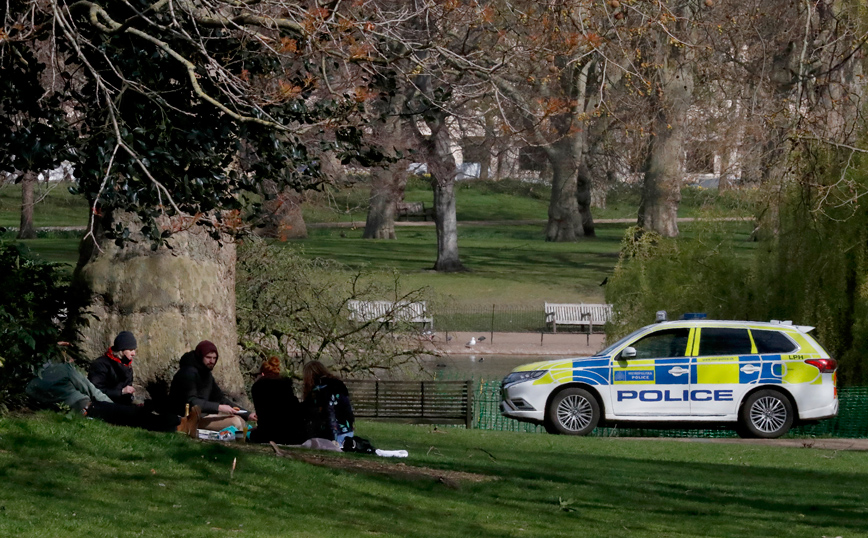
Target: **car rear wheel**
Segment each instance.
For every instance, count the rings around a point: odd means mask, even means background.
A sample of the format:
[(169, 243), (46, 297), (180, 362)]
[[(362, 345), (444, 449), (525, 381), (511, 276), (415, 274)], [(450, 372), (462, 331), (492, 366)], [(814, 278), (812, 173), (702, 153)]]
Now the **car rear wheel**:
[(585, 435), (591, 432), (599, 422), (600, 416), (600, 408), (597, 399), (586, 390), (578, 388), (568, 388), (558, 393), (551, 401), (547, 410), (546, 423), (546, 430), (550, 433), (555, 433), (571, 435)]
[(777, 438), (788, 432), (794, 422), (794, 411), (791, 403), (785, 395), (773, 390), (759, 390), (748, 397), (745, 401), (740, 414), (740, 435), (757, 438)]

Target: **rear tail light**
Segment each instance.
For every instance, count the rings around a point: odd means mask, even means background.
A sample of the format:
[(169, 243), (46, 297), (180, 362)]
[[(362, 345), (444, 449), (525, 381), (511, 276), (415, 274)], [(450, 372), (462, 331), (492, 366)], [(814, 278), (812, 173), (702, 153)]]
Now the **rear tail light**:
[(806, 363), (814, 366), (819, 369), (820, 373), (833, 373), (837, 368), (837, 360), (830, 358), (824, 358), (822, 359), (811, 359), (805, 360)]

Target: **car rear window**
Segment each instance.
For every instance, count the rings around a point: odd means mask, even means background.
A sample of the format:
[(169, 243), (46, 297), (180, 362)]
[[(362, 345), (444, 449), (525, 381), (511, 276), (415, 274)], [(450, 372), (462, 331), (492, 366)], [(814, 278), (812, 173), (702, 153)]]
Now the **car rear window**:
[(795, 343), (782, 333), (778, 331), (766, 330), (751, 330), (751, 331), (758, 353), (763, 354), (791, 353), (797, 349)]
[(723, 328), (712, 328), (702, 327), (700, 334), (700, 344), (699, 355), (706, 356), (731, 355), (742, 355), (751, 354), (752, 350), (750, 337), (747, 329)]

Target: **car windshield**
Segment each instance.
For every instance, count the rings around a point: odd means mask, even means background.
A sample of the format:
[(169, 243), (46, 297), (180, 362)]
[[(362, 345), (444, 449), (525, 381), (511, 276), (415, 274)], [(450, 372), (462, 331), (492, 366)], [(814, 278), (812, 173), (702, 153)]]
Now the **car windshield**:
[(645, 331), (648, 327), (643, 327), (643, 328), (633, 332), (622, 338), (613, 344), (598, 352), (592, 356), (604, 356), (609, 355), (616, 349), (628, 341), (634, 338), (639, 334)]

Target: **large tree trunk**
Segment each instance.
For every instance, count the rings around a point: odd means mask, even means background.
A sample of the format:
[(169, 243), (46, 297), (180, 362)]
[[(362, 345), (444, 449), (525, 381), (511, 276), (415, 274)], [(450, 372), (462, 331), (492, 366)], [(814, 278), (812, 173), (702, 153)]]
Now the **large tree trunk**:
[(595, 236), (593, 220), (591, 213), (591, 183), (586, 164), (588, 145), (588, 130), (595, 122), (589, 118), (596, 113), (600, 100), (601, 75), (598, 62), (593, 60), (584, 63), (573, 63), (561, 81), (561, 92), (577, 102), (571, 111), (552, 118), (552, 124), (559, 136), (557, 141), (545, 147), (548, 159), (552, 166), (552, 193), (549, 207), (546, 234), (546, 241), (574, 241), (586, 235)]
[(273, 198), (264, 202), (262, 208), (260, 225), (256, 230), (256, 234), (263, 237), (269, 237), (283, 241), (307, 237), (307, 231), (301, 208), (301, 196), (297, 191), (287, 190), (278, 194)]
[(576, 197), (583, 230), (583, 234), (587, 237), (595, 237), (595, 227), (591, 210), (592, 202), (592, 181), (589, 168), (584, 164), (579, 166), (577, 177), (577, 186)]
[(19, 230), (17, 236), (18, 239), (35, 239), (37, 236), (33, 220), (35, 200), (35, 188), (38, 177), (37, 173), (32, 171), (25, 172), (21, 181), (22, 204), (21, 209)]
[(645, 166), (643, 187), (638, 219), (638, 226), (656, 232), (665, 237), (676, 237), (679, 232), (677, 224), (677, 212), (680, 201), (680, 186), (682, 179), (682, 139), (675, 127), (668, 127), (664, 117), (656, 122), (656, 124)]
[(434, 267), (435, 271), (450, 272), (462, 271), (466, 269), (462, 264), (459, 257), (458, 246), (457, 221), (454, 186), (454, 181), (446, 182), (440, 182), (432, 180), (434, 194), (435, 218), (435, 223), (437, 234), (437, 244), (438, 250), (437, 259)]
[(546, 241), (574, 241), (583, 236), (582, 218), (580, 214), (576, 196), (577, 192), (577, 170), (571, 137), (558, 142), (547, 149), (547, 154), (552, 167), (552, 191), (548, 213), (548, 221), (546, 229)]
[(441, 112), (437, 117), (427, 122), (432, 133), (424, 142), (428, 170), (432, 177), (432, 185), (434, 194), (435, 224), (437, 235), (437, 259), (434, 267), (435, 271), (452, 272), (466, 270), (460, 261), (458, 249), (457, 220), (454, 185), (457, 174), (457, 164), (451, 148), (451, 139), (445, 114)]
[(81, 331), (80, 343), (87, 356), (95, 358), (104, 353), (116, 334), (123, 330), (133, 331), (139, 341), (138, 354), (134, 362), (135, 384), (147, 388), (164, 386), (177, 370), (179, 358), (202, 340), (214, 341), (219, 350), (219, 360), (213, 372), (224, 391), (243, 397), (244, 384), (239, 366), (235, 310), (235, 245), (228, 239), (219, 242), (212, 238), (205, 227), (166, 219), (161, 225), (177, 230), (168, 241), (172, 249), (162, 247), (152, 252), (150, 241), (141, 234), (139, 221), (129, 214), (116, 216), (116, 221), (128, 226), (136, 243), (128, 242), (121, 249), (97, 229), (98, 249), (90, 237), (83, 240), (74, 279), (78, 288), (87, 291), (92, 301), (88, 310), (87, 323)]
[(367, 239), (396, 239), (395, 224), (397, 203), (403, 200), (405, 187), (408, 179), (410, 160), (407, 156), (412, 152), (414, 131), (407, 119), (407, 112), (405, 108), (406, 96), (399, 92), (390, 98), (371, 104), (371, 112), (378, 118), (371, 123), (372, 129), (371, 138), (379, 146), (395, 161), (371, 168), (371, 189), (368, 212), (363, 237)]
[(371, 170), (371, 194), (363, 238), (368, 239), (396, 239), (395, 226), (396, 204), (403, 199), (404, 190), (408, 177), (408, 163), (402, 160), (384, 168), (375, 168)]
[[(658, 73), (663, 94), (652, 93), (652, 107), (656, 110), (644, 172), (644, 182), (638, 218), (638, 226), (658, 233), (665, 237), (674, 237), (678, 235), (677, 212), (681, 197), (680, 189), (684, 173), (684, 136), (687, 126), (689, 108), (693, 97), (693, 78), (692, 67), (680, 49), (661, 45)], [(662, 34), (658, 38), (664, 43), (668, 43), (669, 36)]]

